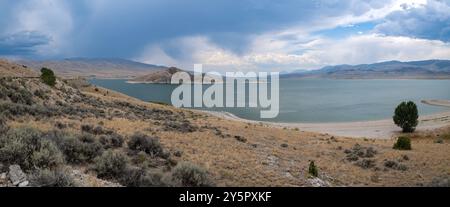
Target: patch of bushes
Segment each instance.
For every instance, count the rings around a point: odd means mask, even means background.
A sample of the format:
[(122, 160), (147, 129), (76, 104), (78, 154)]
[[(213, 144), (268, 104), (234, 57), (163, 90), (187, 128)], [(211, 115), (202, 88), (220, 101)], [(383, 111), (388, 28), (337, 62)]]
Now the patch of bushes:
[(8, 95), (10, 99), (13, 103), (17, 103), (21, 104), (32, 105), (33, 103), (32, 94), (27, 90), (22, 88), (16, 89), (18, 90), (13, 91)]
[(64, 154), (67, 162), (73, 163), (75, 164), (79, 164), (87, 162), (91, 162), (94, 158), (102, 154), (102, 147), (100, 143), (96, 142), (97, 141), (86, 135), (79, 136), (81, 137), (66, 136), (61, 140), (59, 146), (61, 150)]
[(42, 82), (50, 86), (55, 86), (56, 82), (56, 77), (54, 73), (51, 69), (46, 68), (42, 68), (41, 70), (41, 74), (40, 79), (41, 77)]
[(399, 137), (393, 147), (393, 149), (402, 150), (410, 150), (412, 149), (411, 144), (411, 142), (410, 138), (406, 137), (402, 137), (404, 136), (400, 137)]
[(106, 150), (101, 156), (97, 157), (94, 161), (94, 165), (93, 170), (98, 174), (96, 175), (100, 178), (107, 179), (117, 179), (121, 177), (125, 172), (127, 168), (128, 158), (126, 155), (120, 152), (115, 151), (111, 150)]
[(121, 177), (119, 181), (122, 185), (129, 187), (161, 187), (166, 186), (168, 185), (163, 182), (163, 174), (159, 172), (149, 172), (141, 168), (137, 167), (128, 167), (125, 171), (123, 175)]
[(171, 177), (172, 184), (176, 186), (189, 187), (203, 187), (214, 186), (213, 182), (210, 179), (206, 170), (202, 168), (192, 164), (190, 163), (184, 162), (179, 164), (172, 170)]
[(99, 126), (94, 127), (90, 125), (82, 125), (81, 127), (81, 131), (92, 134), (97, 135), (107, 134), (111, 134), (114, 132), (110, 130), (108, 130), (103, 129), (103, 127)]
[(129, 149), (136, 151), (142, 151), (152, 156), (162, 156), (164, 155), (164, 151), (159, 141), (159, 138), (155, 137), (151, 137), (144, 134), (139, 133), (135, 133), (137, 134), (132, 135), (128, 143), (127, 142)]
[(405, 171), (408, 169), (407, 166), (403, 165), (404, 164), (399, 164), (398, 162), (390, 160), (386, 160), (384, 163), (384, 165), (387, 169), (388, 168), (396, 170)]
[(314, 162), (315, 161), (310, 161), (308, 169), (308, 174), (314, 177), (318, 177), (318, 169)]
[(22, 169), (28, 170), (35, 168), (54, 168), (64, 163), (63, 161), (61, 153), (54, 143), (47, 140), (42, 139), (43, 135), (40, 131), (32, 128), (16, 128), (18, 129), (9, 130), (6, 135), (0, 137), (0, 161), (3, 163), (20, 165)]
[(36, 171), (32, 174), (31, 175), (29, 179), (30, 181), (30, 185), (34, 187), (72, 187), (76, 186), (74, 181), (72, 177), (67, 170), (63, 169), (54, 170), (42, 169), (43, 170), (38, 170)]
[(99, 140), (101, 144), (102, 144), (105, 149), (115, 148), (119, 148), (123, 146), (124, 140), (123, 136), (120, 135), (116, 133), (115, 133), (108, 135), (104, 135), (100, 136)]
[(40, 141), (40, 145), (38, 149), (32, 153), (31, 157), (31, 161), (35, 167), (41, 168), (44, 169), (53, 169), (63, 164), (64, 160), (63, 156), (61, 152), (54, 143), (49, 140), (42, 140)]
[(48, 96), (44, 90), (38, 89), (36, 90), (35, 90), (33, 94), (38, 97), (44, 100), (48, 100), (49, 97)]
[(364, 147), (358, 144), (355, 144), (351, 149), (347, 149), (343, 152), (347, 154), (345, 158), (349, 161), (358, 161), (360, 157), (361, 158), (371, 158), (375, 156), (378, 152), (372, 147)]

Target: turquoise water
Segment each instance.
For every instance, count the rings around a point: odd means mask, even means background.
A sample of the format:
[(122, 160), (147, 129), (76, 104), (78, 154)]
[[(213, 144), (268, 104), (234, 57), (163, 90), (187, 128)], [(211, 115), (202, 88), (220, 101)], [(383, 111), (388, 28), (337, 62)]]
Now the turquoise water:
[[(442, 111), (449, 110), (448, 108), (426, 105), (419, 101), (426, 99), (450, 99), (450, 80), (335, 80), (321, 79), (319, 80), (280, 80), (280, 112), (277, 118), (269, 119), (264, 119), (264, 121), (282, 122), (341, 122), (375, 120), (390, 118), (392, 116), (394, 109), (401, 101), (408, 100), (415, 101), (419, 108), (419, 112), (421, 115), (434, 113)], [(130, 84), (123, 80), (90, 79), (92, 84), (118, 91), (145, 101), (162, 102), (170, 104), (171, 91), (178, 86), (174, 85), (152, 84)], [(260, 120), (260, 108), (203, 108), (207, 110), (224, 111), (232, 113), (237, 116), (242, 118), (254, 120)]]

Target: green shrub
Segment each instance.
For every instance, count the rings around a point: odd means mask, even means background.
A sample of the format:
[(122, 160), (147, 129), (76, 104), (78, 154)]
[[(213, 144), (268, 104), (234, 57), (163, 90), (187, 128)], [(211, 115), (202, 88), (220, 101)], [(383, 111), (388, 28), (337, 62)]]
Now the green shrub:
[(314, 177), (318, 177), (318, 169), (314, 162), (315, 161), (310, 161), (309, 167), (308, 170), (308, 174)]
[(183, 162), (183, 163), (178, 164), (172, 171), (171, 177), (172, 183), (172, 184), (176, 186), (191, 187), (204, 187), (213, 186), (213, 184), (209, 178), (207, 171), (202, 168), (199, 167), (190, 163)]
[(116, 148), (122, 147), (122, 146), (124, 142), (124, 138), (120, 135), (116, 133), (112, 133), (114, 134), (106, 135), (102, 135), (99, 140), (101, 144), (102, 144), (105, 149)]
[(32, 98), (33, 94), (31, 94), (28, 90), (21, 88), (10, 93), (9, 96), (10, 100), (14, 103), (24, 104), (29, 105), (33, 104), (33, 100)]
[(42, 68), (41, 71), (41, 75), (40, 77), (42, 81), (46, 84), (50, 86), (54, 86), (56, 83), (56, 77), (51, 69), (46, 68)]
[(128, 187), (160, 187), (167, 186), (162, 180), (163, 176), (162, 173), (156, 172), (148, 172), (141, 168), (137, 167), (128, 167), (125, 171), (124, 173), (119, 180), (120, 184), (121, 184)]
[(418, 118), (419, 116), (417, 107), (415, 103), (411, 101), (407, 102), (403, 102), (397, 106), (396, 110), (395, 108), (395, 113), (393, 117), (394, 123), (403, 129), (403, 132), (414, 132), (415, 128), (418, 124)]
[(128, 157), (122, 153), (117, 151), (107, 150), (101, 156), (97, 157), (94, 161), (94, 165), (93, 169), (97, 174), (98, 177), (104, 179), (117, 179), (123, 176), (126, 171), (128, 162)]
[(129, 142), (127, 143), (129, 148), (132, 150), (138, 151), (142, 151), (152, 156), (160, 156), (164, 154), (163, 149), (160, 143), (158, 138), (154, 137), (150, 137), (144, 134), (137, 133), (137, 134), (132, 135)]
[(36, 187), (74, 187), (75, 183), (72, 177), (68, 171), (64, 169), (52, 170), (44, 169), (43, 169), (35, 171), (29, 178), (31, 186)]
[(31, 156), (31, 161), (35, 167), (43, 169), (52, 169), (61, 165), (65, 162), (63, 156), (61, 152), (54, 143), (49, 140), (42, 140), (40, 144), (40, 146), (36, 151), (35, 150)]
[(35, 168), (53, 168), (57, 167), (63, 163), (62, 154), (55, 144), (49, 140), (42, 139), (43, 135), (40, 131), (32, 128), (19, 128), (8, 131), (8, 133), (0, 138), (0, 161), (9, 164), (19, 164), (23, 169), (28, 170)]
[(393, 147), (394, 149), (403, 150), (410, 150), (412, 149), (411, 145), (411, 141), (410, 138), (406, 137), (399, 137)]
[(3, 113), (0, 113), (0, 136), (4, 134), (9, 130), (9, 126), (7, 124), (6, 119)]
[(82, 139), (87, 137), (82, 135), (81, 139), (72, 136), (68, 136), (61, 140), (59, 146), (61, 150), (64, 154), (67, 162), (73, 163), (75, 164), (79, 164), (87, 162), (91, 162), (95, 157), (99, 156), (102, 152), (102, 147), (99, 143), (95, 142), (89, 142), (92, 141), (88, 139), (84, 140)]

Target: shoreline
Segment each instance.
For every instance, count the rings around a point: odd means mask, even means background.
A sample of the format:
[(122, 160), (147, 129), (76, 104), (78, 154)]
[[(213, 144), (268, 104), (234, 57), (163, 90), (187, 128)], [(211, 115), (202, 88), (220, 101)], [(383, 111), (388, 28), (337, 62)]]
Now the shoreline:
[[(194, 110), (197, 111), (206, 113), (216, 117), (245, 123), (262, 124), (272, 127), (282, 128), (297, 129), (301, 131), (313, 132), (345, 137), (358, 138), (383, 139), (390, 139), (399, 135), (402, 134), (402, 130), (393, 123), (392, 119), (387, 119), (371, 121), (338, 122), (322, 123), (288, 123), (278, 122), (258, 121), (241, 118), (228, 112), (207, 111), (199, 110)], [(416, 131), (424, 131), (437, 129), (450, 125), (450, 109), (446, 111), (433, 114), (425, 115), (419, 117), (419, 124), (416, 129)]]

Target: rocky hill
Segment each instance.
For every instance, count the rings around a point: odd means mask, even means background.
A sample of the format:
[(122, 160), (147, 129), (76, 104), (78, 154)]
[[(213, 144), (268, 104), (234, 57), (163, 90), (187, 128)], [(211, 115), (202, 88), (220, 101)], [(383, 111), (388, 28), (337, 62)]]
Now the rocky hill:
[(345, 79), (420, 79), (450, 79), (450, 60), (426, 60), (424, 61), (402, 62), (396, 61), (382, 62), (373, 64), (351, 65), (346, 65), (328, 66), (318, 70), (297, 72), (281, 75), (285, 78), (322, 78)]
[(145, 75), (137, 77), (128, 81), (128, 82), (133, 83), (157, 83), (168, 84), (172, 81), (171, 80), (172, 75), (178, 72), (183, 72), (183, 70), (173, 67), (165, 69), (162, 70), (154, 71), (153, 71)]

